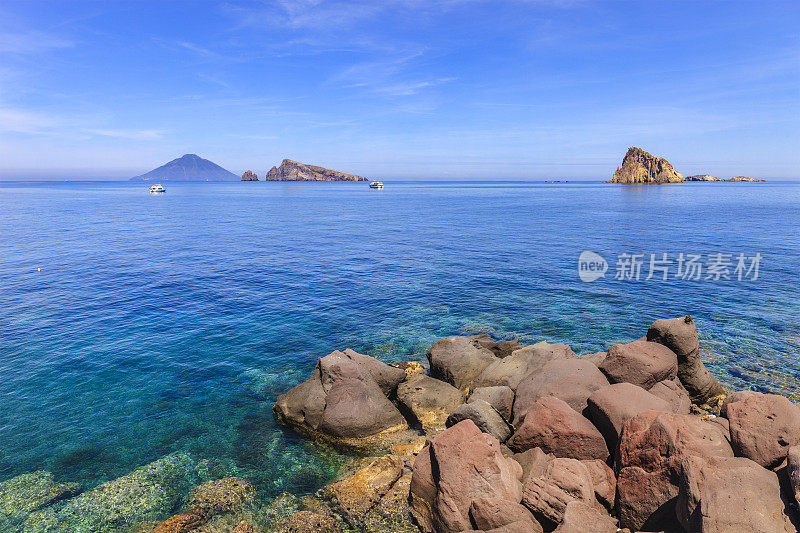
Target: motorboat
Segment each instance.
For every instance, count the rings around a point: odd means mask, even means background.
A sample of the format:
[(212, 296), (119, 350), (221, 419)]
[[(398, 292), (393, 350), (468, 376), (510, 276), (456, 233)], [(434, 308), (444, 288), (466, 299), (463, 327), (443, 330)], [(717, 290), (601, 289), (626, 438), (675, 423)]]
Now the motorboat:
[(166, 192), (166, 188), (165, 188), (160, 184), (155, 184), (150, 187), (149, 190), (150, 193), (164, 193)]
[(383, 183), (379, 181), (374, 181), (369, 184), (369, 186), (370, 188), (375, 189), (382, 189), (383, 187)]

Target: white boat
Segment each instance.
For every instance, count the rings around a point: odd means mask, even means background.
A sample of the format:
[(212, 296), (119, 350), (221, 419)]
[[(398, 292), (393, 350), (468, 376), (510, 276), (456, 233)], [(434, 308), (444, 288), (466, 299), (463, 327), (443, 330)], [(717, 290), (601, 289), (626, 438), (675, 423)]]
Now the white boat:
[(166, 192), (166, 189), (160, 184), (155, 184), (150, 187), (149, 190), (150, 193), (162, 193)]
[(383, 183), (379, 181), (374, 181), (369, 184), (369, 186), (370, 188), (375, 189), (382, 189), (383, 187)]

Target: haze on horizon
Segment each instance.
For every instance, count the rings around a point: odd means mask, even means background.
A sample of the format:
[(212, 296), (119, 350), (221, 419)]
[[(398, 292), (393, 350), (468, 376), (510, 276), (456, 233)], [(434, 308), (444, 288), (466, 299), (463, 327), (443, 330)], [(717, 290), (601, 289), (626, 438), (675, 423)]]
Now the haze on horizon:
[(770, 178), (800, 178), (800, 4), (796, 2), (653, 2), (409, 0), (363, 1), (287, 0), (256, 2), (50, 2), (10, 0), (0, 5), (0, 179), (126, 179), (193, 152), (239, 174), (248, 168), (262, 174), (285, 157), (364, 176), (507, 179), (608, 179), (632, 144), (668, 159), (683, 175), (707, 173), (726, 178), (738, 174)]

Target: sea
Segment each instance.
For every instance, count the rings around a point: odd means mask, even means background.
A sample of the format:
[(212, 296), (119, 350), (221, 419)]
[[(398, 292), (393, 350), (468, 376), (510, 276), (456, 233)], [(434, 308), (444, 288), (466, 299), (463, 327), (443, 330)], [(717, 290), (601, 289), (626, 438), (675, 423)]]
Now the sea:
[(40, 469), (52, 472), (57, 481), (81, 483), (87, 490), (162, 457), (179, 452), (215, 461), (217, 475), (251, 480), (264, 500), (285, 492), (306, 495), (330, 481), (347, 456), (315, 446), (275, 423), (271, 409), (277, 396), (309, 377), (317, 358), (348, 347), (387, 362), (421, 360), (437, 338), (486, 333), (499, 340), (566, 342), (580, 355), (643, 336), (654, 319), (693, 315), (699, 328), (703, 360), (725, 386), (783, 394), (800, 401), (800, 182), (698, 183), (635, 186), (582, 182), (386, 180), (384, 190), (370, 190), (365, 183), (166, 183), (167, 193), (155, 195), (141, 182), (0, 182), (0, 481)]

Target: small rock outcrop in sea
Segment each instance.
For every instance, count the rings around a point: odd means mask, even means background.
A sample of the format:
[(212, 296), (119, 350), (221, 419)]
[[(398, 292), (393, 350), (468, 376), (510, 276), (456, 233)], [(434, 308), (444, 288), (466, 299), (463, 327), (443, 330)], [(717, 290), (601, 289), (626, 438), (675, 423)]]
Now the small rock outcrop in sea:
[[(449, 337), (434, 344), (429, 353), (430, 372), (409, 372), (347, 349), (319, 359), (312, 378), (278, 399), (273, 410), (281, 421), (304, 433), (334, 444), (361, 439), (374, 445), (391, 445), (391, 453), (370, 459), (303, 502), (282, 531), (345, 531), (504, 532), (614, 533), (618, 528), (631, 531), (751, 531), (764, 533), (796, 531), (800, 521), (800, 407), (781, 396), (741, 390), (728, 395), (700, 360), (699, 339), (691, 316), (654, 321), (645, 337), (579, 358), (567, 345), (542, 343), (523, 347), (517, 342), (496, 342), (487, 335)], [(341, 403), (330, 391), (342, 387), (356, 387), (347, 393), (348, 408), (323, 425), (324, 411)], [(384, 437), (385, 428), (406, 441)], [(412, 429), (394, 433), (403, 426), (398, 413)], [(363, 424), (368, 407), (374, 411), (369, 423)]]
[(763, 182), (766, 180), (760, 179), (759, 179), (743, 176), (734, 176), (724, 181), (735, 182)]
[(625, 155), (621, 167), (616, 170), (611, 181), (615, 183), (678, 183), (683, 181), (683, 176), (676, 171), (666, 159), (652, 155), (640, 148), (630, 147)]
[(259, 181), (258, 178), (257, 174), (249, 170), (248, 170), (241, 176), (241, 181)]
[(368, 181), (368, 179), (358, 175), (348, 174), (317, 166), (304, 164), (288, 159), (284, 159), (279, 167), (274, 166), (265, 174), (264, 181)]
[(684, 177), (684, 181), (688, 182), (697, 181), (725, 181), (721, 178), (715, 177), (708, 174), (703, 174), (701, 175), (696, 175), (688, 176)]

